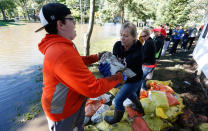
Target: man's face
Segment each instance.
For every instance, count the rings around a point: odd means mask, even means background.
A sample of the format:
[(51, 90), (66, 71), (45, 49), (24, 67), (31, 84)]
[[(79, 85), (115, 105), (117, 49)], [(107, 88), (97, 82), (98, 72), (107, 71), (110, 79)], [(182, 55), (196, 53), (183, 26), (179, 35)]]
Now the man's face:
[(69, 15), (65, 16), (65, 24), (62, 26), (64, 26), (63, 31), (66, 35), (68, 39), (73, 40), (76, 36), (75, 26), (76, 22), (75, 23), (74, 17), (73, 19), (70, 13)]
[(160, 32), (158, 31), (156, 31), (154, 32), (155, 36), (160, 36)]

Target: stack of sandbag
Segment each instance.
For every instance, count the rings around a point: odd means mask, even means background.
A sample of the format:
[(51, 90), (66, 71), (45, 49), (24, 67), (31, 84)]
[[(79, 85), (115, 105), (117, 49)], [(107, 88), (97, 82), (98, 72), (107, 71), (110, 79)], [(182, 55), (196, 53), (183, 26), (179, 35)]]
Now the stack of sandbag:
[(103, 95), (99, 96), (101, 97), (93, 98), (89, 98), (86, 103), (85, 108), (85, 119), (84, 124), (86, 124), (91, 120), (92, 123), (98, 123), (102, 121), (102, 117), (101, 113), (106, 112), (104, 111), (110, 110), (110, 107), (104, 103), (108, 103), (110, 100), (111, 95), (105, 94)]
[(144, 109), (145, 114), (144, 117), (143, 117), (146, 122), (148, 126), (151, 130), (161, 130), (165, 128), (170, 127), (172, 126), (172, 122), (176, 121), (178, 115), (181, 114), (182, 114), (182, 110), (184, 107), (182, 99), (179, 94), (175, 93), (171, 87), (169, 86), (171, 83), (170, 81), (166, 82), (156, 81), (150, 81), (152, 82), (147, 82), (148, 86), (147, 84), (148, 90), (146, 91), (141, 91), (140, 98), (140, 100)]
[[(159, 131), (172, 126), (172, 123), (176, 121), (178, 115), (182, 113), (182, 109), (184, 108), (183, 101), (179, 94), (175, 93), (173, 89), (169, 86), (173, 86), (171, 81), (158, 81), (152, 80), (154, 81), (147, 81), (147, 85), (148, 89), (147, 91), (141, 91), (140, 94), (140, 100), (144, 109), (145, 115), (144, 114), (140, 114), (127, 105), (132, 102), (128, 100), (124, 101), (124, 105), (126, 109), (123, 117), (121, 121), (115, 124), (111, 125), (106, 122), (105, 123), (104, 117), (105, 115), (109, 116), (113, 116), (114, 110), (114, 104), (112, 100), (112, 106), (111, 104), (110, 109), (105, 107), (103, 103), (100, 107), (102, 107), (102, 106), (106, 108), (105, 110), (99, 109), (98, 107), (97, 113), (101, 115), (95, 119), (97, 121), (93, 121), (94, 117), (92, 116), (90, 117), (92, 122), (92, 124), (87, 126), (85, 126), (85, 130), (88, 131), (95, 130), (93, 131), (99, 130), (103, 130), (101, 131), (107, 130), (112, 131), (116, 130), (117, 131), (151, 131)], [(120, 88), (118, 88), (116, 92), (118, 92)]]

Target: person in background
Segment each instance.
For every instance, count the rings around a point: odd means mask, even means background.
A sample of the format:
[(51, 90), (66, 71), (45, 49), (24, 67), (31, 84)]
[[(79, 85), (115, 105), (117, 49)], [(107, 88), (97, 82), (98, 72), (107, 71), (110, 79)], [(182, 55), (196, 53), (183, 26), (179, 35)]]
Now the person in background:
[(169, 53), (173, 55), (174, 54), (176, 53), (177, 47), (180, 42), (182, 35), (182, 33), (181, 35), (182, 31), (181, 32), (180, 34), (180, 27), (181, 26), (177, 25), (175, 30), (173, 32), (173, 44), (172, 48), (171, 48)]
[(160, 58), (164, 43), (164, 36), (162, 35), (162, 31), (160, 26), (159, 28), (155, 28), (154, 30), (155, 38), (153, 39), (155, 44), (156, 49), (156, 53), (155, 58), (158, 59)]
[(143, 41), (144, 41), (143, 49), (144, 55), (144, 59), (142, 67), (143, 73), (142, 85), (141, 88), (145, 90), (146, 90), (146, 78), (149, 73), (153, 72), (153, 71), (156, 66), (156, 58), (155, 60), (156, 48), (153, 40), (150, 36), (150, 33), (148, 29), (143, 29), (141, 33)]
[(189, 30), (189, 44), (188, 49), (189, 51), (191, 47), (193, 43), (193, 42), (195, 39), (197, 35), (197, 29), (195, 24), (192, 29), (191, 27)]
[(89, 56), (81, 56), (76, 49), (75, 45), (72, 41), (76, 36), (75, 25), (76, 23), (73, 17), (72, 17), (70, 9), (64, 5), (59, 3), (48, 3), (41, 8), (39, 15), (43, 27), (35, 31), (37, 32), (43, 29), (48, 33), (41, 41), (38, 46), (40, 51), (44, 56), (43, 67), (43, 84), (44, 84), (41, 101), (44, 112), (48, 121), (49, 129), (51, 131), (70, 131), (75, 130), (82, 131), (84, 130), (83, 125), (85, 114), (84, 107), (85, 109), (86, 98), (92, 98), (97, 97), (107, 92), (113, 88), (118, 84), (123, 82), (123, 76), (121, 72), (119, 72), (112, 76), (100, 79), (98, 79), (89, 71), (87, 66), (97, 61), (102, 55), (102, 53)]
[(165, 39), (163, 49), (161, 55), (162, 56), (164, 56), (166, 51), (167, 50), (168, 50), (171, 39), (172, 34), (172, 30), (168, 23), (165, 25), (165, 30), (167, 35)]
[(119, 92), (116, 94), (115, 99), (115, 109), (114, 116), (105, 116), (104, 119), (107, 123), (112, 124), (119, 122), (122, 118), (125, 111), (125, 109), (123, 105), (123, 102), (128, 98), (133, 102), (136, 108), (136, 110), (143, 114), (144, 114), (144, 111), (136, 92), (140, 90), (140, 87), (143, 74), (142, 68), (143, 58), (143, 52), (142, 45), (138, 39), (137, 41), (137, 30), (135, 25), (131, 23), (128, 22), (123, 24), (120, 31), (120, 41), (116, 42), (113, 48), (113, 54), (122, 62), (127, 65), (127, 68), (130, 68), (135, 74), (136, 72), (136, 76), (127, 79), (127, 80), (122, 86)]
[(182, 37), (182, 41), (181, 48), (183, 51), (186, 51), (187, 44), (189, 40), (189, 35), (187, 31), (183, 34), (185, 35)]
[(153, 39), (155, 36), (154, 31), (154, 27), (150, 26), (152, 27), (149, 27), (150, 37)]

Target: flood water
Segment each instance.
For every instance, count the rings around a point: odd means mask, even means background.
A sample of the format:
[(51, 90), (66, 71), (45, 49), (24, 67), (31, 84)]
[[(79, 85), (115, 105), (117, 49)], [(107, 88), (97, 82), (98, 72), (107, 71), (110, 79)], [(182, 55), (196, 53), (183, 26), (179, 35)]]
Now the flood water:
[[(22, 114), (26, 109), (28, 105), (39, 98), (42, 86), (42, 83), (40, 82), (41, 76), (41, 67), (43, 59), (43, 55), (39, 51), (37, 46), (41, 39), (45, 34), (45, 30), (38, 33), (33, 33), (37, 28), (41, 27), (41, 23), (28, 23), (26, 24), (17, 26), (9, 27), (0, 27), (0, 89), (0, 131), (6, 131), (10, 129), (13, 125), (13, 121), (15, 117)], [(105, 24), (106, 25), (102, 26), (95, 25), (93, 31), (91, 42), (92, 43), (98, 40), (105, 39), (112, 37), (119, 37), (120, 24)], [(88, 25), (77, 25), (76, 28), (77, 36), (74, 42), (77, 46), (81, 54), (83, 54), (84, 45), (83, 47), (84, 35), (87, 30)]]

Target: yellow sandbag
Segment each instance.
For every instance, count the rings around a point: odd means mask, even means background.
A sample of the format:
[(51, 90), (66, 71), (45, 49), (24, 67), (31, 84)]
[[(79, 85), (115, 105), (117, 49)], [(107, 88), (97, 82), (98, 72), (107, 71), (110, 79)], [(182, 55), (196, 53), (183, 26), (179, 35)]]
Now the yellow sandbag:
[(156, 116), (161, 118), (166, 119), (168, 118), (165, 114), (163, 109), (159, 107), (157, 107), (156, 110)]
[(199, 130), (200, 131), (208, 131), (208, 123), (203, 123), (201, 124), (200, 124), (198, 128)]
[(152, 102), (153, 103), (154, 103), (156, 107), (160, 107), (167, 110), (169, 107), (169, 105), (167, 97), (165, 93), (158, 91), (149, 91), (149, 93), (148, 97)]
[(115, 105), (114, 104), (110, 106), (110, 110), (115, 110)]
[(183, 113), (183, 111), (182, 111), (185, 106), (183, 103), (183, 99), (181, 98), (179, 94), (175, 94), (177, 95), (177, 100), (178, 100), (180, 104), (179, 105), (171, 106), (169, 108), (165, 113), (168, 118), (167, 120), (172, 121), (170, 122), (175, 122), (177, 118), (177, 116)]
[(155, 109), (155, 106), (149, 98), (144, 98), (140, 100), (141, 103), (144, 110), (145, 114), (150, 114), (154, 113)]
[(89, 125), (84, 127), (85, 131), (99, 131), (96, 127), (92, 125)]
[(176, 120), (178, 115), (183, 113), (182, 112), (182, 111), (179, 110), (179, 106), (178, 105), (176, 106), (171, 106), (165, 113), (168, 118), (167, 119), (172, 122), (175, 122)]
[(102, 131), (109, 129), (112, 125), (108, 124), (104, 119), (103, 121), (95, 125), (97, 129), (101, 130)]
[(110, 127), (111, 128), (107, 130), (112, 131), (133, 131), (132, 126), (132, 124), (130, 123), (124, 122), (126, 123), (122, 122), (117, 122), (119, 123), (114, 124)]
[(165, 120), (158, 117), (152, 117), (149, 115), (144, 115), (143, 119), (144, 119), (148, 126), (151, 130), (152, 131), (159, 131), (163, 130), (163, 129), (168, 127), (172, 127), (172, 124)]
[(118, 88), (114, 88), (109, 91), (114, 97), (117, 93), (118, 93), (120, 89)]
[(156, 82), (158, 84), (166, 85), (172, 87), (173, 85), (172, 81), (171, 80), (165, 81), (151, 80), (147, 80), (146, 82), (146, 86), (149, 90), (150, 86), (151, 81), (152, 82)]

